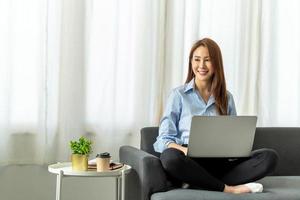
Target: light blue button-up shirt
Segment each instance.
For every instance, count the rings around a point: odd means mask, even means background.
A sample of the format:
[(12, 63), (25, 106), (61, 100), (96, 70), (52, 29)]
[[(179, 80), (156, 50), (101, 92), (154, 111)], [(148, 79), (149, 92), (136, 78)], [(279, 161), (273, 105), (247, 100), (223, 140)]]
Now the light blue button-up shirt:
[[(170, 142), (174, 142), (180, 145), (184, 144), (188, 144), (189, 138), (190, 127), (192, 116), (197, 115), (212, 116), (219, 115), (215, 108), (215, 99), (211, 95), (207, 103), (203, 99), (195, 87), (194, 78), (188, 83), (183, 85), (172, 90), (171, 94), (169, 96), (164, 113), (160, 122), (159, 132), (159, 136), (154, 144), (154, 148), (156, 152), (163, 152), (167, 147)], [(232, 94), (227, 90), (228, 102), (228, 115), (236, 115), (236, 110), (234, 100)]]

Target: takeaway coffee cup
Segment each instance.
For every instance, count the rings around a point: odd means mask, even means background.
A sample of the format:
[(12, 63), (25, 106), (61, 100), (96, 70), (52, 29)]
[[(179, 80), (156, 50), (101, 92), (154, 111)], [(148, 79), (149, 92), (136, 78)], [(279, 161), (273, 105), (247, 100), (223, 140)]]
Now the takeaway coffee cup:
[(111, 157), (109, 153), (107, 152), (103, 152), (105, 153), (97, 154), (96, 158), (97, 168), (97, 172), (101, 172), (110, 170), (109, 165), (110, 167), (110, 159)]

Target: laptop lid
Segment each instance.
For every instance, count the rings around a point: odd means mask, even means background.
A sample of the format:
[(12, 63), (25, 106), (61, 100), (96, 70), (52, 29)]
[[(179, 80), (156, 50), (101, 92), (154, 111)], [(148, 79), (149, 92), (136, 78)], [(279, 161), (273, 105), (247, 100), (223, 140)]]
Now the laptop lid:
[(241, 157), (246, 157), (250, 155), (253, 145), (255, 133), (256, 128), (257, 116), (193, 116), (192, 118), (191, 125), (187, 155), (191, 157), (226, 157), (230, 158)]

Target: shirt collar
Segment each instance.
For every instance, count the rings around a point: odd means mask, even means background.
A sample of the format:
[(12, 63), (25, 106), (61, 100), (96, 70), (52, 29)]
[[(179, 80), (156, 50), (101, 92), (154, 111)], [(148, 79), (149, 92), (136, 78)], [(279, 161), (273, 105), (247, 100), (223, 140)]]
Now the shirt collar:
[[(194, 78), (189, 82), (188, 82), (184, 90), (185, 94), (186, 93), (191, 90), (195, 91), (195, 83)], [(207, 103), (207, 106), (209, 106), (213, 104), (214, 102), (215, 104), (215, 99), (213, 95), (211, 95)]]
[(194, 90), (195, 89), (195, 85), (194, 78), (188, 83), (187, 84), (184, 91), (185, 93), (191, 90)]
[(211, 95), (207, 103), (207, 106), (209, 106), (215, 103), (215, 99), (213, 95)]

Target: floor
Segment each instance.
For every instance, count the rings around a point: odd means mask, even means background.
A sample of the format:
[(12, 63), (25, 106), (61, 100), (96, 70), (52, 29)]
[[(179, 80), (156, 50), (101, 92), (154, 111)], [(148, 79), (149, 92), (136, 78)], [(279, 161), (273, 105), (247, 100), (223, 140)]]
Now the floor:
[[(0, 200), (55, 200), (55, 194), (56, 176), (48, 172), (47, 166), (30, 165), (13, 165), (9, 166), (0, 166)], [(115, 178), (64, 178), (62, 184), (62, 195), (61, 200), (85, 200), (92, 199), (115, 200)]]

